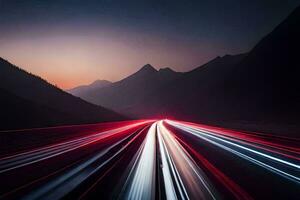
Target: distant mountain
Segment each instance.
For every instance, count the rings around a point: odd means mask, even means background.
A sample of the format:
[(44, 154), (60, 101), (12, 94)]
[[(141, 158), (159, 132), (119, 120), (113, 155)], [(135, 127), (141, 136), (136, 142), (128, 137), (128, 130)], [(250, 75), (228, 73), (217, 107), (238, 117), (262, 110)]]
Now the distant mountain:
[[(207, 122), (217, 124), (235, 124), (234, 127), (248, 127), (244, 124), (255, 124), (259, 126), (258, 129), (268, 126), (270, 131), (276, 130), (280, 132), (295, 132), (300, 131), (300, 84), (299, 80), (300, 68), (299, 50), (300, 42), (300, 6), (269, 34), (260, 41), (249, 53), (240, 55), (219, 57), (200, 67), (187, 73), (180, 79), (172, 82), (148, 96), (144, 110), (140, 109), (132, 110), (132, 114), (139, 116), (166, 116), (189, 120)], [(292, 130), (288, 130), (289, 125), (293, 126)]]
[(0, 129), (7, 129), (28, 128), (68, 124), (91, 123), (124, 119), (124, 117), (105, 108), (91, 104), (71, 95), (48, 83), (44, 80), (21, 69), (13, 65), (0, 57), (0, 95), (1, 101), (0, 105), (2, 122), (4, 121), (7, 123), (1, 123)]
[(165, 68), (157, 70), (149, 64), (147, 64), (138, 71), (130, 76), (120, 81), (111, 84), (105, 87), (94, 90), (90, 92), (86, 93), (80, 97), (90, 102), (107, 107), (111, 109), (116, 110), (121, 113), (128, 113), (127, 111), (132, 109), (142, 102), (143, 99), (156, 90), (164, 85), (181, 77), (183, 73), (175, 72), (169, 68)]
[[(160, 109), (166, 106), (170, 108), (165, 108), (170, 115), (183, 115), (195, 119), (207, 119), (220, 120), (228, 118), (250, 120), (265, 120), (269, 121), (292, 117), (285, 121), (298, 120), (300, 103), (299, 94), (300, 84), (299, 80), (300, 62), (298, 51), (300, 44), (300, 6), (293, 13), (270, 33), (259, 42), (249, 53), (235, 56), (229, 56), (219, 57), (200, 67), (185, 74), (181, 79), (171, 83), (166, 87), (162, 88), (156, 95), (152, 94), (148, 101), (149, 103), (160, 107)], [(286, 113), (281, 116), (280, 113)]]
[(103, 87), (105, 87), (111, 84), (112, 82), (105, 80), (97, 80), (92, 83), (88, 85), (84, 85), (80, 86), (67, 90), (67, 92), (75, 96), (81, 96), (94, 90), (99, 89)]
[[(300, 71), (299, 49), (300, 45), (300, 7), (298, 7), (280, 24), (270, 33), (261, 40), (250, 52), (244, 60), (231, 71), (227, 77), (224, 88), (231, 98), (232, 103), (235, 104), (235, 109), (241, 110), (245, 110), (245, 105), (248, 105), (246, 110), (251, 118), (256, 119), (273, 121), (278, 120), (288, 122), (300, 122), (300, 83), (299, 79)], [(260, 114), (255, 110), (261, 110)]]
[(216, 58), (206, 64), (186, 73), (177, 73), (168, 68), (157, 71), (152, 66), (147, 65), (134, 74), (118, 82), (82, 97), (87, 100), (97, 104), (102, 104), (110, 108), (128, 115), (138, 117), (166, 117), (217, 124), (232, 124), (236, 127), (246, 127), (245, 124), (263, 124), (258, 128), (270, 126), (271, 131), (276, 130), (288, 132), (287, 125), (295, 125), (294, 131), (300, 129), (299, 123), (300, 119), (300, 83), (299, 79), (300, 69), (299, 49), (300, 45), (300, 6), (291, 15), (266, 36), (247, 54), (233, 55), (227, 55)]
[[(194, 112), (192, 111), (197, 111), (203, 106), (199, 106), (198, 103), (194, 103), (194, 101), (201, 102), (209, 97), (198, 95), (198, 91), (205, 90), (210, 91), (210, 86), (220, 79), (224, 78), (224, 73), (237, 64), (247, 55), (245, 54), (241, 54), (235, 56), (227, 55), (223, 57), (218, 57), (214, 59), (206, 64), (186, 73), (178, 73), (169, 68), (164, 68), (157, 70), (149, 64), (143, 66), (140, 70), (128, 77), (120, 81), (103, 88), (99, 88), (79, 95), (78, 96), (88, 101), (96, 104), (103, 105), (118, 112), (135, 117), (152, 117), (175, 116), (177, 112), (182, 114), (187, 112), (189, 115), (188, 118), (193, 117), (199, 112)], [(186, 111), (191, 109), (191, 113)]]
[[(237, 64), (245, 58), (246, 54), (234, 55), (236, 56), (227, 55), (222, 57), (218, 57), (207, 63), (189, 72), (184, 73), (182, 76), (174, 81), (169, 82), (151, 93), (141, 101), (142, 103), (128, 111), (129, 115), (143, 117), (172, 117), (189, 120), (196, 120), (202, 117), (206, 119), (210, 116), (215, 116), (214, 109), (223, 109), (215, 107), (217, 102), (223, 99), (217, 98), (214, 93), (219, 93), (218, 89), (223, 90), (218, 84), (223, 79), (225, 74)], [(202, 116), (205, 112), (205, 117)]]

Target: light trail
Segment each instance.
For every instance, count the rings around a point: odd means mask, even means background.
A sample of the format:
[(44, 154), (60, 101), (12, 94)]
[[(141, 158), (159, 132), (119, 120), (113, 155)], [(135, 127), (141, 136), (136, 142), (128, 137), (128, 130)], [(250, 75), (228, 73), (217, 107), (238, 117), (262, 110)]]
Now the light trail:
[(42, 161), (77, 149), (99, 141), (106, 138), (113, 136), (120, 133), (147, 123), (148, 122), (142, 122), (134, 124), (128, 125), (124, 127), (119, 128), (83, 137), (69, 141), (63, 142), (45, 147), (40, 148), (26, 152), (10, 156), (5, 157), (0, 159), (0, 174), (8, 171), (22, 167)]
[[(226, 130), (218, 128), (212, 127), (209, 128), (208, 126), (200, 125), (184, 122), (177, 121), (177, 122), (185, 125), (188, 127), (220, 137), (226, 138), (226, 139), (230, 140), (244, 144), (267, 151), (271, 153), (279, 154), (280, 155), (297, 160), (300, 160), (300, 148), (298, 147), (289, 146), (278, 143), (271, 142), (269, 141), (275, 140), (274, 139), (271, 135), (263, 134), (252, 134), (234, 131), (230, 130)], [(283, 139), (279, 137), (280, 141), (290, 141), (292, 140), (297, 141), (297, 139), (284, 137)], [(300, 141), (300, 140), (298, 140), (298, 145)], [(279, 138), (275, 137), (275, 139), (277, 139)], [(166, 120), (167, 122), (170, 120)]]
[[(177, 177), (177, 175), (174, 169), (174, 166), (166, 147), (166, 145), (162, 137), (162, 135), (159, 128), (158, 129), (158, 139), (160, 152), (162, 163), (162, 167), (161, 165), (163, 177), (165, 189), (164, 190), (166, 194), (166, 198), (169, 199), (178, 199), (176, 194), (176, 190), (175, 187), (177, 186), (181, 199), (187, 199), (188, 197), (186, 193), (186, 191), (183, 184), (181, 180), (177, 180), (181, 177)], [(175, 183), (172, 180), (172, 176), (175, 180)]]
[(155, 189), (156, 157), (155, 136), (157, 123), (154, 123), (150, 128), (145, 139), (144, 143), (139, 151), (139, 156), (137, 157), (137, 161), (133, 167), (131, 172), (125, 185), (125, 194), (122, 198), (126, 199), (139, 200), (139, 199), (150, 200), (155, 198)]
[(211, 172), (211, 174), (215, 176), (218, 180), (218, 181), (222, 183), (222, 185), (226, 188), (234, 195), (235, 199), (238, 199), (243, 200), (241, 199), (248, 200), (252, 200), (252, 197), (238, 185), (223, 173), (213, 165), (204, 157), (199, 153), (197, 152), (191, 147), (186, 143), (179, 138), (177, 136), (176, 139), (177, 140), (182, 144), (184, 145), (185, 149), (191, 151), (193, 155), (195, 155), (205, 167), (207, 169)]
[[(228, 130), (229, 131), (221, 130), (220, 130), (216, 128), (211, 128), (211, 129), (197, 125), (185, 122), (175, 121), (166, 120), (166, 122), (171, 122), (180, 124), (185, 126), (186, 127), (206, 133), (212, 135), (241, 143), (245, 144), (271, 152), (280, 154), (279, 150), (288, 152), (296, 155), (293, 159), (299, 160), (300, 150), (300, 148), (283, 145), (278, 143), (271, 142), (269, 142), (275, 138), (269, 135), (265, 135), (261, 138), (260, 134), (256, 135)], [(279, 151), (271, 151), (271, 149), (275, 149)], [(287, 157), (291, 155), (281, 154)]]
[(193, 199), (197, 198), (204, 199), (217, 199), (217, 195), (218, 196), (216, 191), (203, 171), (198, 167), (190, 156), (180, 144), (176, 140), (170, 131), (166, 129), (161, 120), (158, 124), (158, 135), (161, 137), (167, 153), (166, 159), (171, 167), (172, 171), (174, 177), (177, 177), (176, 186), (180, 192), (180, 199)]
[(140, 134), (144, 129), (139, 132), (136, 136), (129, 141), (119, 150), (107, 159), (103, 161), (102, 158), (114, 148), (130, 138), (134, 133), (134, 132), (97, 154), (88, 160), (78, 165), (61, 176), (58, 177), (52, 181), (46, 184), (32, 193), (28, 194), (23, 200), (32, 200), (37, 199), (52, 200), (59, 199), (63, 197), (78, 186), (87, 179), (94, 174), (118, 155), (128, 147)]
[[(299, 146), (296, 139), (276, 137), (270, 135), (257, 133), (246, 133), (175, 120), (144, 120), (128, 122), (116, 125), (101, 126), (105, 129), (93, 129), (87, 125), (87, 129), (94, 134), (86, 134), (79, 132), (81, 136), (61, 142), (0, 158), (0, 199), (50, 200), (67, 199), (83, 199), (98, 198), (107, 199), (111, 198), (141, 200), (165, 199), (169, 200), (210, 199), (214, 200), (223, 199), (236, 199), (241, 200), (285, 198), (293, 200), (298, 192), (300, 180), (300, 155)], [(65, 132), (65, 127), (51, 129), (51, 130)], [(35, 171), (46, 166), (48, 170)], [(251, 170), (251, 174), (244, 176), (247, 170)], [(71, 131), (76, 130), (70, 127)], [(251, 181), (255, 181), (254, 185)]]
[[(291, 162), (274, 157), (275, 156), (265, 154), (254, 149), (249, 148), (225, 139), (224, 137), (216, 135), (207, 131), (200, 130), (193, 127), (190, 127), (184, 124), (179, 123), (168, 120), (167, 123), (192, 134), (197, 137), (202, 139), (223, 149), (235, 154), (251, 162), (263, 167), (284, 177), (297, 182), (300, 183), (299, 171), (300, 167), (299, 165)], [(294, 168), (294, 173), (299, 175), (294, 175), (288, 172), (278, 168), (271, 162), (265, 159), (262, 161), (250, 154), (246, 154), (246, 152), (254, 154), (261, 157), (266, 158), (277, 163), (278, 163)]]

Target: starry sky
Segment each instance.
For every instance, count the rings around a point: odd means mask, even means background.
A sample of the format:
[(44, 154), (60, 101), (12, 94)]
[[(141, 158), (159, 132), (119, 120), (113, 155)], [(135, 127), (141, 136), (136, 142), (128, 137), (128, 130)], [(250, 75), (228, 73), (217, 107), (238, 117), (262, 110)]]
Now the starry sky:
[(81, 84), (87, 84), (97, 79), (116, 81), (136, 71), (145, 64), (149, 63), (158, 69), (162, 67), (170, 67), (177, 71), (187, 71), (199, 66), (217, 56), (247, 52), (265, 35), (269, 32), (300, 4), (300, 0), (194, 0), (103, 0), (0, 0), (0, 56), (21, 67), (33, 73), (41, 76), (50, 82), (64, 89), (68, 89)]

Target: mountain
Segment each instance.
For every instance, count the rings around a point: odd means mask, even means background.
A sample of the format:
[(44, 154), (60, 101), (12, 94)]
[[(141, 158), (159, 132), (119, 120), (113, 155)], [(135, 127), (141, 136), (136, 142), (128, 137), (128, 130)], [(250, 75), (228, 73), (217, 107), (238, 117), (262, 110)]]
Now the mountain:
[(98, 105), (102, 105), (109, 108), (117, 111), (121, 113), (127, 113), (134, 108), (143, 101), (143, 99), (156, 90), (169, 82), (177, 79), (182, 76), (182, 73), (176, 72), (169, 68), (165, 68), (157, 70), (149, 64), (147, 64), (138, 71), (130, 76), (127, 77), (120, 81), (111, 84), (105, 87), (94, 90), (90, 92), (86, 93), (80, 97), (88, 101)]
[(163, 88), (159, 93), (160, 101), (175, 103), (170, 99), (179, 99), (180, 95), (185, 98), (177, 102), (178, 106), (182, 106), (184, 111), (189, 110), (188, 115), (199, 111), (199, 118), (206, 118), (202, 114), (201, 109), (205, 110), (205, 115), (211, 115), (212, 118), (217, 118), (214, 113), (237, 118), (241, 118), (257, 120), (267, 117), (278, 116), (280, 112), (287, 112), (284, 117), (288, 115), (293, 117), (299, 110), (299, 95), (300, 83), (298, 78), (300, 70), (300, 61), (298, 53), (298, 49), (300, 45), (300, 6), (269, 34), (262, 39), (249, 53), (233, 56), (218, 57), (203, 66), (201, 66), (192, 71), (185, 74), (185, 76), (175, 82), (170, 83), (168, 87)]
[(102, 88), (82, 98), (97, 104), (102, 104), (112, 109), (134, 117), (166, 117), (208, 123), (245, 129), (274, 131), (281, 132), (295, 132), (300, 131), (299, 123), (300, 119), (300, 84), (299, 80), (300, 64), (298, 49), (300, 45), (300, 6), (270, 33), (257, 43), (251, 51), (245, 54), (233, 55), (226, 55), (222, 57), (218, 57), (203, 65), (189, 72), (179, 74), (168, 68), (157, 71), (151, 65), (146, 65), (136, 73), (108, 87)]
[(218, 89), (223, 89), (218, 84), (223, 79), (225, 74), (237, 64), (245, 58), (246, 54), (241, 54), (239, 55), (227, 55), (222, 57), (218, 57), (203, 65), (189, 72), (184, 73), (182, 76), (174, 81), (169, 82), (151, 93), (146, 97), (145, 97), (140, 105), (131, 109), (129, 113), (133, 116), (146, 117), (174, 117), (178, 119), (193, 120), (202, 119), (209, 119), (210, 116), (215, 116), (215, 110), (223, 109), (222, 106), (215, 107), (218, 101), (222, 101), (222, 98), (217, 98), (215, 93), (219, 93)]
[[(274, 116), (280, 117), (280, 120), (299, 122), (300, 100), (300, 96), (299, 92), (300, 88), (299, 76), (300, 72), (299, 48), (300, 44), (300, 7), (298, 7), (281, 23), (270, 33), (261, 40), (250, 52), (244, 60), (231, 71), (227, 78), (227, 84), (224, 86), (232, 98), (233, 104), (235, 104), (237, 98), (240, 105), (235, 107), (240, 110), (243, 105), (248, 105), (248, 111), (251, 115), (254, 109), (262, 111), (260, 118), (274, 120)], [(258, 117), (254, 112), (254, 119)]]
[(111, 84), (112, 82), (105, 80), (97, 80), (92, 83), (88, 85), (84, 85), (80, 86), (67, 90), (67, 92), (75, 96), (81, 96), (85, 94), (85, 93), (89, 93), (91, 91), (102, 88), (103, 87), (105, 87)]
[(86, 123), (91, 123), (125, 119), (121, 115), (100, 106), (96, 106), (81, 99), (65, 92), (47, 82), (39, 77), (29, 73), (1, 58), (0, 59), (0, 78), (1, 118), (7, 123), (1, 123), (0, 129), (8, 129), (27, 128), (58, 125)]
[(224, 125), (229, 124), (229, 126), (246, 129), (251, 128), (254, 130), (266, 130), (272, 132), (276, 130), (281, 133), (290, 132), (295, 136), (300, 129), (299, 123), (300, 119), (300, 81), (299, 83), (300, 61), (298, 51), (300, 44), (300, 7), (299, 7), (292, 13), (270, 33), (263, 38), (249, 53), (233, 56), (228, 55), (223, 57), (219, 57), (187, 73), (180, 79), (172, 82), (148, 96), (147, 101), (146, 110), (137, 109), (132, 112), (138, 116), (165, 116), (188, 120)]
[(0, 117), (1, 123), (0, 130), (17, 129), (37, 127), (44, 126), (50, 126), (55, 124), (59, 125), (58, 121), (62, 121), (70, 124), (75, 119), (71, 116), (53, 109), (19, 97), (0, 88), (0, 102), (1, 108)]

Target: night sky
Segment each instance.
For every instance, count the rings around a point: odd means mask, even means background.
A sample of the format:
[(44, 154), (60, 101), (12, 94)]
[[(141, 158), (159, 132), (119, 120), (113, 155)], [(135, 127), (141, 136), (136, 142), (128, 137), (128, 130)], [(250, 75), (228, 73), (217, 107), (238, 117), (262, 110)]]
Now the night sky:
[(296, 6), (300, 5), (300, 0), (229, 0), (223, 1), (219, 0), (177, 1), (172, 0), (150, 1), (137, 0), (133, 1), (119, 0), (48, 0), (0, 0), (0, 56), (21, 67), (31, 72), (39, 75), (51, 82), (63, 88), (69, 88), (74, 86), (91, 82), (97, 79), (118, 80), (132, 73), (148, 62), (158, 68), (167, 66), (179, 71), (188, 71), (202, 64), (219, 55), (240, 53), (248, 51), (265, 35), (284, 19)]

